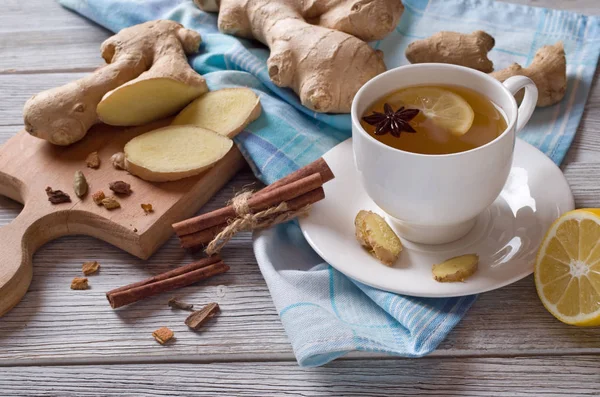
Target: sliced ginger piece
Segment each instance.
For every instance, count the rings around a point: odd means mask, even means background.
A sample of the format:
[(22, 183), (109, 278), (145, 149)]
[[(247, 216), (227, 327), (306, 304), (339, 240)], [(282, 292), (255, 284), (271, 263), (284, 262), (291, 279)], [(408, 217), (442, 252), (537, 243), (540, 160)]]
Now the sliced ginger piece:
[(355, 219), (355, 232), (358, 241), (365, 247), (382, 263), (391, 266), (397, 260), (402, 250), (402, 245), (400, 240), (394, 232), (381, 216), (370, 211), (360, 210)]
[(439, 282), (461, 282), (473, 275), (477, 271), (479, 257), (475, 254), (467, 254), (448, 259), (439, 264), (434, 264), (432, 268), (432, 272), (435, 280)]
[(260, 116), (261, 112), (261, 108), (259, 98), (253, 91), (247, 88), (230, 88), (209, 92), (199, 97), (182, 110), (173, 121), (171, 125), (194, 125), (214, 131), (222, 135), (232, 138), (238, 134), (249, 124)]
[(174, 79), (164, 78), (147, 78), (133, 81), (123, 85), (105, 95), (97, 108), (97, 114), (104, 123), (117, 126), (134, 126), (141, 125), (173, 115), (183, 108), (196, 98), (206, 92), (206, 85), (192, 85)]
[(170, 126), (151, 131), (134, 138), (127, 143), (124, 149), (126, 170), (144, 180), (155, 182), (173, 181), (198, 174), (209, 168), (226, 155), (233, 145), (233, 140), (209, 130), (194, 126), (186, 125), (182, 126)]

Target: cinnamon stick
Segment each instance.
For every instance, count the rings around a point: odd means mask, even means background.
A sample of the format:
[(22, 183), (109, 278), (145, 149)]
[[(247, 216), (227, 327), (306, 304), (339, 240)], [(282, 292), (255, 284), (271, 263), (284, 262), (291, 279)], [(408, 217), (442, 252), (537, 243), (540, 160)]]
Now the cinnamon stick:
[(303, 167), (281, 179), (267, 186), (255, 194), (258, 195), (263, 194), (287, 184), (293, 182), (318, 172), (321, 176), (322, 182), (323, 184), (335, 178), (333, 173), (327, 163), (322, 157), (313, 162), (304, 167)]
[[(283, 202), (289, 202), (302, 195), (321, 187), (323, 183), (320, 173), (314, 173), (310, 175), (297, 180), (275, 188), (265, 193), (256, 194), (250, 197), (247, 202), (249, 209), (253, 212), (260, 211), (277, 205)], [(205, 230), (224, 223), (237, 216), (234, 206), (230, 205), (229, 206), (174, 224), (173, 227), (176, 233), (180, 236)]]
[(114, 289), (105, 294), (112, 308), (115, 309), (138, 301), (157, 294), (186, 286), (225, 272), (229, 270), (229, 266), (223, 263), (218, 254), (192, 263), (144, 280)]
[[(182, 248), (193, 248), (202, 245), (206, 245), (211, 241), (227, 226), (227, 222), (226, 222), (201, 231), (185, 235), (179, 237)], [(290, 211), (298, 210), (306, 206), (322, 200), (325, 196), (323, 188), (319, 187), (294, 199), (287, 201), (288, 209)]]

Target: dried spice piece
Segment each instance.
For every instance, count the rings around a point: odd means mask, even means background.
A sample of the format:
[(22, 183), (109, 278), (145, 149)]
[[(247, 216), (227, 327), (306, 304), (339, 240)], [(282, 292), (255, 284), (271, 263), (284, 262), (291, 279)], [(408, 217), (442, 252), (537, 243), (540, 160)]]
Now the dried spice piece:
[(91, 261), (89, 262), (85, 262), (82, 266), (82, 270), (83, 274), (87, 276), (95, 273), (99, 270), (100, 266), (100, 264), (96, 261)]
[(384, 135), (390, 132), (394, 137), (399, 137), (402, 131), (413, 133), (417, 131), (408, 123), (419, 113), (419, 109), (407, 109), (403, 107), (394, 112), (391, 106), (387, 102), (384, 105), (384, 113), (374, 111), (373, 114), (363, 117), (362, 120), (371, 125), (376, 126), (375, 135)]
[(62, 203), (71, 202), (70, 196), (62, 191), (60, 190), (54, 190), (50, 187), (47, 187), (45, 190), (47, 194), (48, 198), (49, 201), (53, 204), (58, 204)]
[(90, 153), (86, 158), (85, 162), (86, 162), (87, 167), (94, 169), (98, 169), (100, 166), (100, 162), (101, 162), (97, 151)]
[(75, 193), (77, 197), (82, 198), (87, 193), (88, 189), (88, 184), (84, 174), (80, 171), (79, 170), (75, 172), (74, 179), (74, 183), (73, 188)]
[(98, 205), (102, 205), (102, 199), (103, 201), (106, 197), (103, 191), (101, 190), (93, 194), (92, 197), (93, 201)]
[(185, 323), (188, 327), (196, 331), (198, 331), (204, 324), (218, 313), (220, 312), (219, 304), (215, 303), (210, 303), (198, 311), (195, 311), (186, 318)]
[(111, 210), (116, 209), (121, 207), (120, 203), (113, 197), (107, 197), (109, 198), (104, 198), (101, 202), (104, 207), (109, 210)]
[(72, 279), (71, 286), (70, 288), (74, 290), (85, 290), (89, 288), (88, 281), (88, 279), (84, 277), (76, 277)]
[(158, 342), (162, 345), (166, 343), (174, 337), (174, 332), (168, 328), (166, 327), (161, 327), (153, 332), (152, 335), (155, 339)]
[(115, 169), (121, 170), (125, 170), (125, 154), (122, 152), (121, 152), (113, 154), (110, 159), (112, 164)]
[(141, 204), (141, 208), (144, 210), (145, 214), (149, 214), (149, 213), (153, 212), (153, 208), (152, 204)]
[(129, 184), (123, 181), (116, 181), (109, 184), (109, 188), (115, 193), (121, 195), (130, 195), (132, 192), (131, 188)]
[(192, 310), (193, 308), (193, 304), (191, 304), (178, 300), (178, 298), (174, 297), (173, 297), (168, 301), (168, 305), (173, 308), (184, 310)]

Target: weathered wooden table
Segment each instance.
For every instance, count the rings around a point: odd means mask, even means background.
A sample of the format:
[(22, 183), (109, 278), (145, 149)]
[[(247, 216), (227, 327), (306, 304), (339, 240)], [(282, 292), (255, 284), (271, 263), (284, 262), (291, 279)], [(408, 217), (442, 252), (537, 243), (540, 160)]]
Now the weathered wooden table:
[[(146, 300), (130, 310), (112, 311), (103, 294), (108, 290), (190, 261), (192, 257), (179, 248), (174, 237), (146, 263), (90, 237), (68, 237), (46, 244), (34, 258), (34, 279), (27, 295), (19, 305), (0, 320), (0, 396), (31, 395), (76, 396), (89, 395), (325, 395), (338, 396), (361, 395), (428, 395), (487, 396), (600, 395), (600, 329), (581, 329), (563, 325), (546, 312), (536, 295), (532, 276), (505, 288), (482, 295), (460, 324), (431, 356), (421, 359), (403, 359), (373, 354), (351, 354), (320, 369), (299, 369), (252, 252), (249, 233), (236, 237), (223, 254), (232, 271), (203, 285), (182, 289), (179, 293), (185, 300), (200, 303), (219, 301), (223, 312), (204, 334), (188, 332), (183, 322), (185, 314), (167, 309), (165, 295)], [(2, 0), (0, 11), (0, 141), (5, 141), (22, 127), (22, 105), (31, 94), (76, 79), (100, 65), (99, 44), (111, 33), (60, 7), (54, 0)], [(600, 89), (596, 81), (575, 141), (563, 166), (579, 207), (600, 207)], [(520, 0), (521, 3), (574, 10), (589, 14), (600, 14), (600, 0)], [(82, 261), (97, 260), (103, 265), (99, 275), (90, 277), (91, 291), (70, 291), (70, 279), (79, 274)], [(208, 207), (213, 209), (229, 197), (234, 190), (255, 180), (248, 170), (231, 182)], [(175, 330), (177, 341), (168, 346), (159, 346), (149, 334), (164, 324)], [(0, 196), (0, 225), (8, 224), (19, 212), (21, 205)]]

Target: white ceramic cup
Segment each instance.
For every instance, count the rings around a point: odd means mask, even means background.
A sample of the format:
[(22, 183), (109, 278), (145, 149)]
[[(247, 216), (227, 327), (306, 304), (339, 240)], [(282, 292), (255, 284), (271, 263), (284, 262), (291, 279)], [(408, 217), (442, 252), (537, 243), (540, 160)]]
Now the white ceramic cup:
[[(368, 81), (358, 92), (354, 98), (351, 111), (353, 146), (355, 162), (362, 184), (373, 201), (395, 221), (397, 231), (406, 239), (417, 243), (439, 244), (453, 241), (465, 235), (473, 226), (478, 215), (492, 204), (503, 188), (511, 168), (516, 133), (528, 122), (537, 102), (537, 88), (531, 80), (522, 76), (510, 77), (503, 84), (484, 73), (460, 66), (445, 64), (415, 64), (390, 70)], [(380, 142), (368, 134), (361, 126), (360, 119), (371, 104), (389, 93), (408, 86), (448, 84), (465, 87), (482, 94), (499, 107), (505, 115), (508, 127), (498, 138), (484, 145), (468, 151), (443, 155), (432, 155), (412, 153), (393, 148)], [(518, 108), (513, 94), (524, 88), (525, 92), (523, 101)]]

